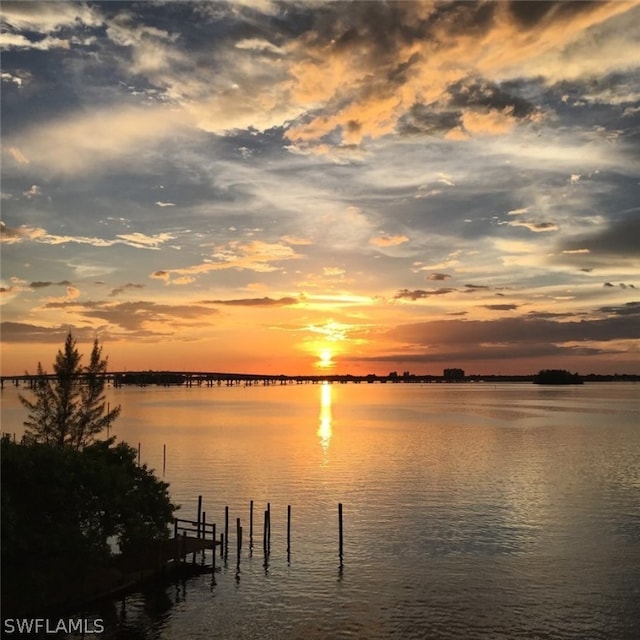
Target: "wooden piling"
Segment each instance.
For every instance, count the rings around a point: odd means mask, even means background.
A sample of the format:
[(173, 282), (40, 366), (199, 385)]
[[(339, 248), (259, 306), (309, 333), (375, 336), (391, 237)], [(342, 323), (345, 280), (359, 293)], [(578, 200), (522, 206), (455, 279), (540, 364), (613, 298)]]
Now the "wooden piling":
[(165, 475), (166, 467), (166, 444), (163, 444), (163, 476)]
[(225, 505), (225, 530), (224, 535), (225, 547), (224, 549), (225, 553), (225, 557), (226, 557), (228, 549), (229, 522), (229, 507)]
[(267, 515), (268, 513), (267, 521), (268, 525), (267, 530), (267, 547), (270, 552), (271, 525), (270, 516), (270, 503), (268, 503), (267, 506)]
[(250, 551), (252, 550), (253, 546), (253, 516), (254, 502), (252, 499), (250, 502), (250, 529), (249, 534), (250, 532), (249, 547)]
[(137, 458), (138, 466), (140, 466), (141, 454), (141, 444), (139, 441), (138, 446), (138, 451)]
[[(203, 540), (206, 540), (206, 513), (204, 510), (202, 513), (202, 519), (201, 536)], [(201, 558), (203, 563), (204, 563), (205, 555), (205, 550), (203, 547), (202, 551), (202, 555)], [(215, 547), (214, 550), (214, 554), (213, 554), (215, 557)]]
[(269, 514), (268, 510), (264, 510), (264, 517), (263, 540), (263, 549), (266, 557), (268, 549), (267, 544), (267, 538), (268, 520)]
[(212, 526), (212, 539), (213, 543), (212, 558), (212, 562), (213, 572), (215, 576), (215, 565), (216, 551), (215, 547), (216, 543), (216, 526), (215, 522)]
[(291, 540), (291, 505), (287, 505), (287, 555), (289, 561), (291, 546), (290, 547)]
[(240, 562), (241, 551), (242, 545), (242, 530), (240, 518), (236, 518), (236, 526), (237, 548), (237, 557), (238, 565)]
[(202, 526), (201, 527), (202, 511), (202, 495), (198, 495), (197, 512), (197, 532), (196, 536), (198, 539), (201, 538)]
[(342, 503), (338, 503), (338, 513), (339, 535), (339, 556), (341, 565), (342, 565), (343, 555), (343, 507)]

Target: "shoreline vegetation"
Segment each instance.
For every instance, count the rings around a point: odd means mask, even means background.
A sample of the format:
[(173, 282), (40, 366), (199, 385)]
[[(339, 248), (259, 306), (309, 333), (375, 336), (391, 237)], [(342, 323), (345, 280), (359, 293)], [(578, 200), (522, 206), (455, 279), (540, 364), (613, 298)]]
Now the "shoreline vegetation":
[(583, 378), (577, 373), (573, 373), (573, 374), (566, 370), (554, 369), (546, 369), (540, 371), (534, 379), (533, 382), (540, 385), (579, 385), (584, 384)]
[[(68, 610), (133, 587), (161, 569), (153, 560), (168, 543), (170, 526), (178, 507), (171, 502), (167, 484), (156, 477), (153, 470), (137, 463), (137, 450), (124, 442), (116, 443), (114, 437), (101, 439), (100, 435), (120, 414), (120, 406), (110, 409), (104, 395), (107, 360), (102, 358), (100, 345), (95, 340), (88, 365), (84, 368), (74, 339), (70, 333), (55, 360), (53, 376), (38, 379), (31, 389), (31, 397), (19, 397), (29, 412), (22, 441), (18, 443), (3, 435), (0, 443), (2, 491), (1, 498), (2, 522), (1, 558), (2, 562), (2, 610), (4, 616), (51, 613)], [(37, 373), (45, 373), (39, 363)]]

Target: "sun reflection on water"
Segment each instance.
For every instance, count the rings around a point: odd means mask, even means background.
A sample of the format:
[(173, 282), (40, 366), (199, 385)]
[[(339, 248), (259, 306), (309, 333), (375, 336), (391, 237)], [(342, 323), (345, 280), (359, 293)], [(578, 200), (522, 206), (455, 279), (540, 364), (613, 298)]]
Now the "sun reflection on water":
[(332, 386), (326, 381), (321, 385), (320, 416), (319, 427), (317, 433), (320, 439), (320, 443), (325, 455), (327, 454), (332, 434)]

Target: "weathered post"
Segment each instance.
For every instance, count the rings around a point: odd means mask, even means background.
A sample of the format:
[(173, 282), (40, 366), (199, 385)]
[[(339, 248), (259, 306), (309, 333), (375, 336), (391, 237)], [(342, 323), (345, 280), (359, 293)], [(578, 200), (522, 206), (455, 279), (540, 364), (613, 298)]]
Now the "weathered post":
[(201, 536), (201, 530), (202, 508), (202, 495), (198, 495), (197, 512), (197, 532), (196, 537), (199, 539)]
[(140, 466), (141, 454), (141, 444), (139, 441), (138, 445), (138, 449), (137, 460), (138, 466)]
[(268, 551), (267, 542), (268, 517), (268, 510), (264, 510), (264, 517), (263, 540), (263, 548), (265, 556), (266, 556)]
[(236, 518), (236, 526), (237, 548), (237, 562), (239, 567), (240, 562), (242, 542), (242, 529), (241, 525), (240, 518)]
[[(204, 511), (203, 510), (202, 515), (201, 537), (203, 541), (206, 541), (206, 512)], [(204, 564), (205, 556), (205, 547), (203, 544), (201, 558), (201, 563)]]
[(217, 524), (213, 523), (212, 528), (212, 539), (213, 543), (212, 552), (212, 563), (213, 573), (215, 576), (215, 572), (216, 544), (217, 541), (216, 536), (216, 525)]
[(290, 553), (291, 547), (290, 549), (291, 535), (291, 505), (288, 505), (287, 510), (287, 560), (290, 561)]
[(253, 548), (253, 516), (254, 502), (252, 499), (250, 502), (250, 536), (249, 545), (250, 553)]
[(342, 503), (339, 503), (338, 508), (339, 533), (339, 552), (340, 564), (342, 567), (343, 557), (343, 507)]
[(163, 476), (165, 475), (166, 467), (166, 444), (163, 444)]
[(228, 548), (229, 521), (229, 507), (225, 505), (225, 529), (224, 538), (225, 544), (224, 553), (225, 557), (227, 556)]
[(270, 510), (270, 503), (268, 503), (267, 508), (267, 512), (268, 516), (267, 519), (268, 523), (267, 534), (267, 547), (270, 552), (270, 543), (271, 531)]

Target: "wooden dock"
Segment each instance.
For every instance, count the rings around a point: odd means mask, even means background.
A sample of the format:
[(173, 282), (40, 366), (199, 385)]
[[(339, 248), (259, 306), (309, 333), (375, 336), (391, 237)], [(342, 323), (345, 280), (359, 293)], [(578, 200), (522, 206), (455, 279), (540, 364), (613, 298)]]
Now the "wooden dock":
[[(188, 575), (203, 573), (212, 573), (214, 585), (216, 572), (227, 566), (229, 550), (229, 507), (225, 507), (225, 520), (222, 531), (216, 536), (216, 524), (207, 522), (205, 513), (202, 509), (202, 496), (198, 496), (198, 516), (193, 520), (175, 518), (173, 534), (169, 539), (153, 541), (134, 555), (116, 558), (112, 566), (113, 572), (110, 578), (85, 591), (81, 604), (99, 599), (112, 597), (134, 590), (144, 581), (156, 579), (161, 576)], [(249, 536), (243, 547), (243, 528), (240, 517), (235, 519), (236, 579), (239, 579), (241, 562), (244, 547), (250, 558), (254, 553), (254, 504), (251, 500), (249, 512)], [(271, 551), (271, 505), (267, 503), (262, 530), (262, 544), (265, 572), (268, 568)], [(339, 572), (343, 570), (343, 512), (341, 502), (338, 506), (338, 542)], [(287, 563), (291, 558), (291, 508), (289, 504), (286, 515), (286, 553)], [(221, 560), (220, 566), (215, 566), (218, 553)]]

